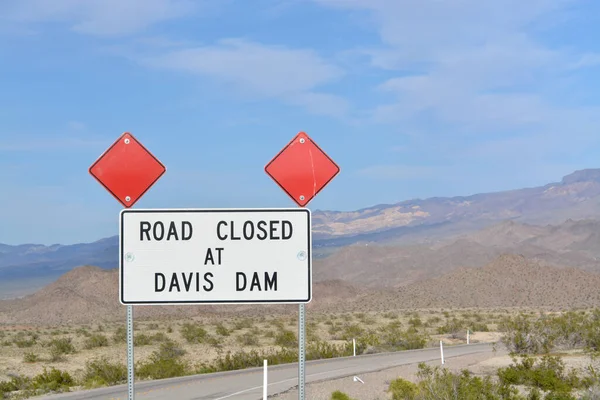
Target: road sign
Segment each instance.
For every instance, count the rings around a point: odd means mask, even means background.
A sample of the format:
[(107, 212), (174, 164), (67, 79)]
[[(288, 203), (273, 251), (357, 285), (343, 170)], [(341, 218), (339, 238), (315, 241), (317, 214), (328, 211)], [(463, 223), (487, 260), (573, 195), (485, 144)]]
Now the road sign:
[[(302, 208), (306, 205), (339, 173), (340, 169), (316, 144), (305, 132), (299, 132), (273, 159), (265, 168), (267, 174)], [(298, 400), (305, 400), (305, 304), (299, 303), (298, 333), (298, 352), (299, 356), (298, 371)]]
[[(133, 206), (145, 193), (165, 172), (166, 168), (136, 139), (128, 132), (124, 132), (119, 139), (105, 151), (89, 169), (89, 173), (126, 208)], [(134, 353), (133, 330), (133, 310), (130, 304), (126, 312), (127, 340), (128, 400), (134, 400)]]
[(300, 208), (286, 209), (140, 209), (122, 210), (120, 217), (120, 300), (122, 304), (180, 304), (309, 303), (312, 297), (311, 223), (310, 210)]
[(339, 173), (340, 169), (336, 163), (304, 132), (299, 132), (265, 167), (266, 173), (301, 207), (305, 206)]
[(133, 206), (145, 193), (166, 171), (165, 166), (129, 133), (125, 132), (122, 136), (107, 149), (89, 169), (90, 174), (103, 186), (126, 208)]

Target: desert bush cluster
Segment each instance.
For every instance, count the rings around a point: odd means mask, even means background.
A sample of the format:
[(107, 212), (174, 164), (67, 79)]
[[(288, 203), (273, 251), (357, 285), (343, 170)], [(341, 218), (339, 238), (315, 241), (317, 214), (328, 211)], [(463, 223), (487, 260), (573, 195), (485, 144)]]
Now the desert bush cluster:
[(600, 310), (595, 310), (591, 312), (578, 312), (572, 311), (556, 315), (546, 315), (536, 316), (521, 314), (517, 316), (505, 318), (498, 328), (504, 332), (502, 342), (512, 352), (519, 354), (531, 354), (548, 353), (554, 351), (576, 349), (583, 348), (590, 352), (596, 353), (600, 351)]
[[(262, 366), (264, 358), (271, 365), (296, 362), (298, 357), (297, 316), (252, 317), (221, 318), (211, 322), (185, 321), (152, 322), (134, 321), (134, 344), (145, 355), (135, 362), (136, 379), (157, 379)], [(127, 372), (123, 355), (126, 342), (125, 326), (105, 324), (43, 330), (0, 333), (0, 345), (11, 348), (10, 353), (18, 355), (21, 365), (28, 365), (34, 373), (22, 374), (14, 373), (0, 385), (4, 399), (18, 395), (22, 398), (35, 394), (114, 385), (126, 382)], [(356, 340), (356, 354), (361, 354), (424, 348), (439, 342), (431, 336), (442, 335), (463, 341), (466, 330), (483, 332), (499, 323), (501, 313), (492, 314), (475, 311), (452, 312), (426, 311), (390, 311), (383, 313), (354, 313), (309, 315), (306, 326), (307, 343), (306, 358), (312, 360), (349, 356), (353, 355), (353, 340)], [(73, 359), (87, 359), (86, 365), (73, 365)], [(39, 374), (42, 363), (49, 369)]]

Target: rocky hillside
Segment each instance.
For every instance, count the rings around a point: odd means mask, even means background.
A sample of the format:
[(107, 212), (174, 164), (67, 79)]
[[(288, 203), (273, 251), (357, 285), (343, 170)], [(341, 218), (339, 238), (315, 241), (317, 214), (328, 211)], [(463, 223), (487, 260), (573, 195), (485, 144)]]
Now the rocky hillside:
[(353, 306), (373, 310), (384, 310), (390, 308), (453, 308), (545, 307), (558, 309), (600, 306), (600, 274), (583, 271), (575, 268), (560, 268), (540, 265), (521, 256), (511, 255), (502, 255), (482, 268), (462, 268), (439, 277), (381, 293), (368, 294)]
[(402, 239), (406, 241), (413, 241), (425, 238), (442, 237), (448, 234), (463, 233), (506, 220), (511, 220), (538, 224), (559, 223), (567, 219), (596, 218), (600, 213), (600, 168), (577, 171), (564, 177), (561, 181), (538, 187), (460, 197), (411, 200), (389, 205), (380, 205), (352, 212), (323, 211), (314, 214), (314, 230), (316, 239), (337, 239), (338, 243), (354, 241), (348, 237), (356, 234), (363, 241), (373, 241), (378, 242)]
[(440, 276), (457, 268), (468, 267), (479, 267), (506, 253), (520, 254), (542, 265), (557, 265), (577, 268), (588, 271), (600, 272), (600, 221), (594, 220), (567, 221), (561, 224), (540, 226), (507, 221), (471, 234), (455, 236), (433, 244), (424, 244), (403, 246), (360, 244), (345, 247), (327, 258), (315, 262), (314, 280), (342, 279), (360, 287), (399, 287), (422, 280)]

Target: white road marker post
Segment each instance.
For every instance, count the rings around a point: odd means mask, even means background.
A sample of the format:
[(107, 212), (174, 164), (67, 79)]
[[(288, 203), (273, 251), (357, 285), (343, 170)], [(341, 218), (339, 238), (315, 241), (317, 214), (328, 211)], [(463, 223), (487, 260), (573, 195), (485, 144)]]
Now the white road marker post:
[(266, 359), (264, 360), (263, 375), (263, 400), (267, 400), (268, 396), (267, 389), (268, 387), (267, 370), (268, 361)]
[(356, 356), (356, 339), (353, 339), (353, 356)]
[(468, 328), (467, 331), (467, 345), (470, 344), (470, 332)]
[(441, 359), (441, 363), (442, 365), (445, 364), (444, 358), (443, 347), (443, 343), (440, 339), (440, 347)]

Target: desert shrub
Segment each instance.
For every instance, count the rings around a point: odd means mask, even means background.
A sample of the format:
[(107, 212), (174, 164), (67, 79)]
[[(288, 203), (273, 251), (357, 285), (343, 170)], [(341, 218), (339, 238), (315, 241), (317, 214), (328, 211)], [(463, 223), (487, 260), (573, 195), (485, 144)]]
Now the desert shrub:
[(105, 335), (99, 334), (94, 334), (85, 339), (84, 346), (87, 349), (91, 349), (101, 347), (105, 347), (109, 345), (109, 343), (108, 339)]
[(43, 393), (52, 391), (53, 392), (59, 392), (68, 391), (70, 387), (75, 385), (75, 381), (68, 372), (59, 370), (53, 367), (49, 372), (44, 366), (43, 372), (32, 379), (32, 389), (41, 391)]
[(20, 348), (29, 348), (35, 345), (39, 336), (36, 334), (24, 334), (20, 331), (12, 340), (15, 345)]
[(335, 390), (331, 395), (331, 396), (330, 400), (352, 400), (352, 398), (348, 395), (338, 390)]
[(512, 318), (504, 318), (498, 326), (504, 333), (502, 341), (511, 352), (519, 354), (531, 354), (548, 353), (554, 350), (565, 350), (579, 348), (584, 348), (592, 352), (600, 351), (600, 312), (594, 311), (590, 316), (579, 313), (569, 312), (559, 315), (543, 315), (535, 319), (533, 317), (522, 314)]
[(283, 330), (278, 334), (276, 335), (275, 340), (275, 344), (282, 347), (293, 347), (298, 345), (296, 335), (293, 331), (287, 330)]
[[(434, 367), (430, 367), (423, 363), (419, 363), (417, 376), (418, 380), (416, 391), (407, 388), (411, 385), (404, 385), (410, 397), (412, 393), (414, 400), (436, 400), (441, 399), (464, 400), (478, 400), (482, 399), (497, 400), (525, 400), (514, 387), (509, 386), (497, 383), (489, 376), (483, 378), (475, 376), (468, 370), (463, 370), (459, 373), (453, 373), (446, 369), (442, 369), (438, 366)], [(396, 397), (400, 399), (403, 397)]]
[(391, 319), (393, 320), (398, 319), (398, 315), (395, 313), (391, 312), (387, 312), (383, 314), (383, 317), (387, 319)]
[(293, 362), (297, 360), (298, 355), (296, 351), (287, 349), (282, 349), (279, 351), (261, 351), (255, 350), (247, 351), (239, 351), (235, 353), (228, 352), (224, 355), (220, 356), (210, 364), (203, 365), (199, 372), (205, 372), (228, 371), (248, 368), (251, 367), (259, 367), (263, 365), (263, 360), (268, 360), (268, 365), (274, 365)]
[(381, 336), (380, 345), (386, 350), (408, 350), (424, 348), (428, 341), (428, 337), (420, 332), (416, 329), (411, 327), (406, 330), (402, 330), (398, 325), (390, 324), (381, 329)]
[[(43, 372), (31, 378), (23, 376), (17, 376), (13, 377), (8, 381), (4, 381), (0, 382), (0, 398), (26, 398), (50, 392), (60, 392), (69, 391), (70, 387), (76, 385), (75, 381), (69, 373), (53, 368), (49, 371), (44, 367)], [(11, 395), (16, 391), (20, 392), (18, 396), (14, 397)]]
[(180, 332), (183, 338), (189, 343), (194, 344), (203, 343), (206, 341), (208, 334), (206, 330), (199, 325), (190, 323), (185, 323), (181, 328)]
[(51, 361), (59, 361), (63, 360), (65, 355), (74, 354), (76, 351), (71, 339), (72, 338), (60, 338), (51, 340), (48, 344), (50, 351)]
[(565, 368), (564, 362), (558, 357), (546, 355), (536, 362), (535, 358), (528, 356), (523, 356), (519, 363), (513, 356), (513, 364), (498, 370), (498, 375), (500, 382), (506, 384), (531, 386), (547, 392), (569, 393), (574, 389), (582, 388), (585, 384), (577, 375), (574, 370), (567, 374)]
[(147, 327), (148, 330), (157, 330), (159, 329), (159, 325), (156, 323), (149, 323)]
[(336, 345), (323, 341), (317, 341), (311, 343), (307, 345), (306, 350), (306, 359), (309, 360), (327, 359), (339, 357), (352, 355), (352, 343), (350, 342), (345, 345)]
[(165, 333), (161, 332), (158, 332), (149, 337), (153, 343), (157, 343), (164, 342), (169, 340), (169, 338)]
[[(253, 327), (253, 322), (250, 318), (245, 318), (234, 322), (234, 329), (237, 330), (245, 329), (249, 329)], [(283, 324), (281, 321), (277, 321), (281, 324), (282, 329), (283, 328)]]
[(125, 343), (127, 340), (127, 332), (125, 327), (121, 326), (119, 326), (115, 331), (113, 335), (113, 342), (117, 344), (121, 343)]
[(86, 364), (82, 380), (83, 385), (87, 388), (91, 388), (103, 386), (116, 385), (127, 381), (127, 368), (125, 364), (109, 362), (106, 358), (102, 357), (103, 358), (89, 361)]
[(489, 328), (487, 324), (483, 323), (471, 323), (469, 327), (470, 332), (489, 332)]
[(414, 317), (410, 319), (409, 318), (408, 324), (413, 327), (416, 328), (421, 327), (423, 324), (422, 320), (418, 317)]
[(230, 336), (230, 331), (222, 324), (218, 324), (216, 327), (216, 333), (221, 336)]
[(418, 389), (417, 385), (409, 381), (405, 380), (401, 378), (398, 378), (392, 381), (391, 380), (388, 390), (392, 397), (392, 400), (415, 400), (418, 393)]
[(161, 379), (182, 376), (191, 373), (190, 365), (180, 358), (186, 353), (174, 341), (168, 341), (161, 344), (159, 350), (153, 352), (147, 361), (138, 363), (136, 370), (136, 374), (143, 379)]
[(357, 338), (363, 335), (365, 331), (364, 327), (363, 329), (359, 324), (348, 324), (344, 326), (343, 331), (338, 335), (339, 339), (344, 340), (352, 340), (353, 338)]
[[(79, 336), (89, 337), (91, 334), (87, 329), (82, 327), (83, 328), (79, 328), (74, 332)], [(59, 331), (55, 331), (51, 333), (53, 334), (51, 335), (55, 336), (61, 333)]]
[(0, 398), (3, 399), (9, 398), (12, 392), (24, 390), (28, 388), (30, 384), (30, 379), (22, 376), (14, 377), (7, 381), (0, 381)]
[(247, 333), (237, 336), (237, 341), (241, 344), (245, 346), (255, 346), (259, 344), (258, 340), (256, 336), (249, 333)]
[(39, 359), (37, 355), (35, 353), (31, 352), (26, 352), (23, 357), (25, 363), (34, 363), (38, 361)]
[(141, 333), (139, 334), (134, 335), (134, 346), (146, 346), (152, 344), (152, 337), (146, 334)]

